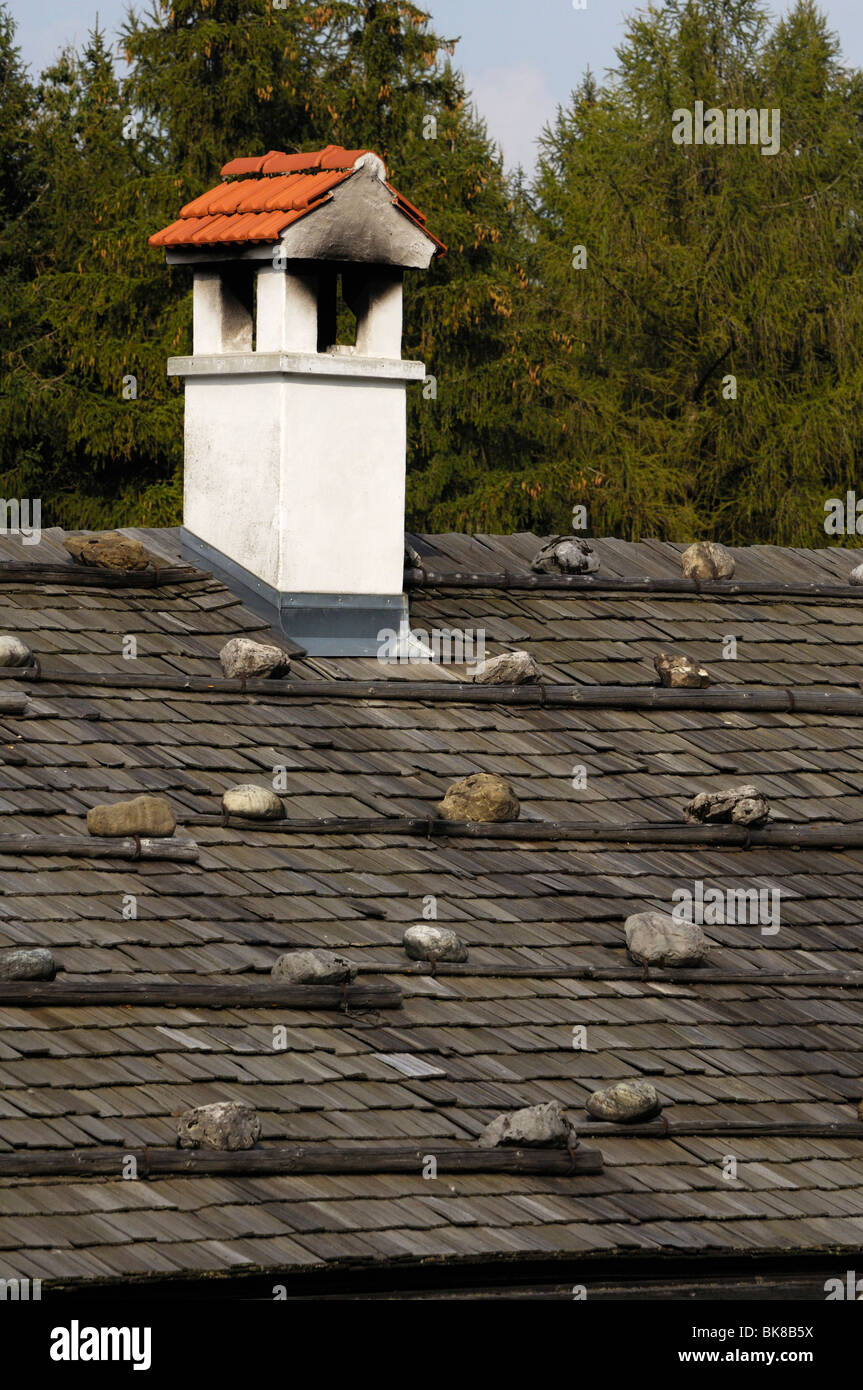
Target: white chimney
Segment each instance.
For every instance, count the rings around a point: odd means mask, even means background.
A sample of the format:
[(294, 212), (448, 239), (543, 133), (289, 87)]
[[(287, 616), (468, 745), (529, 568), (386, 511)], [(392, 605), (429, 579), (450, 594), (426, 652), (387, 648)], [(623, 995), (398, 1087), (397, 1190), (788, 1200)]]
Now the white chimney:
[[(398, 630), (408, 615), (403, 583), (407, 384), (424, 379), (424, 364), (401, 359), (403, 270), (426, 267), (443, 249), (418, 212), (388, 185), (384, 165), (375, 154), (333, 148), (311, 155), (271, 155), (227, 164), (222, 175), (253, 175), (227, 182), (184, 208), (179, 221), (150, 240), (167, 248), (168, 263), (192, 265), (194, 277), (193, 355), (169, 359), (168, 373), (186, 378), (183, 554), (221, 576), (286, 635), (315, 655), (375, 655), (381, 630)], [(355, 344), (338, 343), (338, 291), (356, 318)]]

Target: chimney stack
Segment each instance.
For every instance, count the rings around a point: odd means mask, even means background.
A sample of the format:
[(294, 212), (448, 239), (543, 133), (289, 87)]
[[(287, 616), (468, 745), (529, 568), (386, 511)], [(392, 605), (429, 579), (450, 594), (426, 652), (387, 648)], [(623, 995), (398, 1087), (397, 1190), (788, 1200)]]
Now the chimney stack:
[(221, 171), (225, 183), (184, 207), (178, 221), (149, 239), (166, 250), (168, 262), (193, 268), (193, 355), (169, 359), (168, 374), (186, 378), (183, 556), (219, 575), (259, 613), (313, 655), (375, 655), (380, 630), (402, 628), (408, 619), (403, 583), (407, 384), (425, 378), (423, 363), (401, 360), (403, 270), (427, 267), (444, 246), (426, 229), (424, 216), (390, 186), (378, 155), (331, 146), (322, 152), (234, 160)]

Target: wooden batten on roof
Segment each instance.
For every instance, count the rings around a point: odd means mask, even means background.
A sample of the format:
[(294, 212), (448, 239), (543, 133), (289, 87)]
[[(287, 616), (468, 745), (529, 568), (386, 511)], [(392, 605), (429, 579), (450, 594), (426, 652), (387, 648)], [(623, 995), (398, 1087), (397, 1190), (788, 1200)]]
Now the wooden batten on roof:
[[(323, 1145), (299, 1147), (271, 1146), (236, 1152), (152, 1148), (133, 1154), (102, 1149), (95, 1152), (0, 1154), (0, 1180), (5, 1176), (36, 1177), (82, 1177), (88, 1174), (116, 1177), (130, 1157), (135, 1158), (138, 1177), (165, 1174), (213, 1174), (255, 1176), (390, 1174), (421, 1175), (429, 1155), (419, 1148), (371, 1146), (340, 1147)], [(602, 1153), (596, 1149), (560, 1149), (518, 1148), (489, 1150), (441, 1146), (434, 1156), (441, 1175), (468, 1174), (555, 1175), (566, 1178), (599, 1174), (603, 1171)]]
[(304, 1010), (399, 1009), (402, 1003), (402, 994), (397, 985), (359, 982), (343, 986), (285, 984), (267, 977), (254, 981), (210, 981), (194, 979), (185, 982), (151, 983), (120, 977), (114, 979), (79, 982), (61, 978), (52, 981), (0, 980), (0, 1004), (29, 1008), (59, 1007), (66, 1008), (105, 1006), (176, 1007), (186, 1005), (202, 1008), (275, 1008), (289, 1011)]

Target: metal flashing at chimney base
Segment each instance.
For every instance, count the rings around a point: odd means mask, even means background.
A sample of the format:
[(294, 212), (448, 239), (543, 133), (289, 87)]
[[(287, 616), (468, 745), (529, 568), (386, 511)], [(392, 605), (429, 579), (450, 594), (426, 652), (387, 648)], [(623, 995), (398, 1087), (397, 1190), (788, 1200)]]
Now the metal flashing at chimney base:
[(409, 625), (408, 599), (405, 595), (283, 594), (183, 527), (181, 531), (181, 553), (186, 562), (203, 566), (221, 580), (258, 616), (265, 620), (312, 656), (376, 657), (380, 650), (379, 634), (384, 631), (400, 631)]

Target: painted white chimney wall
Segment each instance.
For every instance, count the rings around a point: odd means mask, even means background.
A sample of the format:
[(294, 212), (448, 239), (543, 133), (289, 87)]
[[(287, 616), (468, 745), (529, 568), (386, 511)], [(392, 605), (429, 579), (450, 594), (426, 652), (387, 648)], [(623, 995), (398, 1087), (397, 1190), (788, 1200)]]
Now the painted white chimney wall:
[[(292, 594), (400, 595), (403, 575), (406, 431), (406, 386), (410, 364), (399, 364), (398, 374), (386, 365), (333, 354), (326, 367), (313, 355), (274, 353), (269, 368), (257, 373), (247, 361), (231, 363), (231, 370), (200, 376), (187, 364), (185, 434), (184, 528), (278, 592)], [(196, 367), (206, 373), (207, 361), (199, 359)]]

